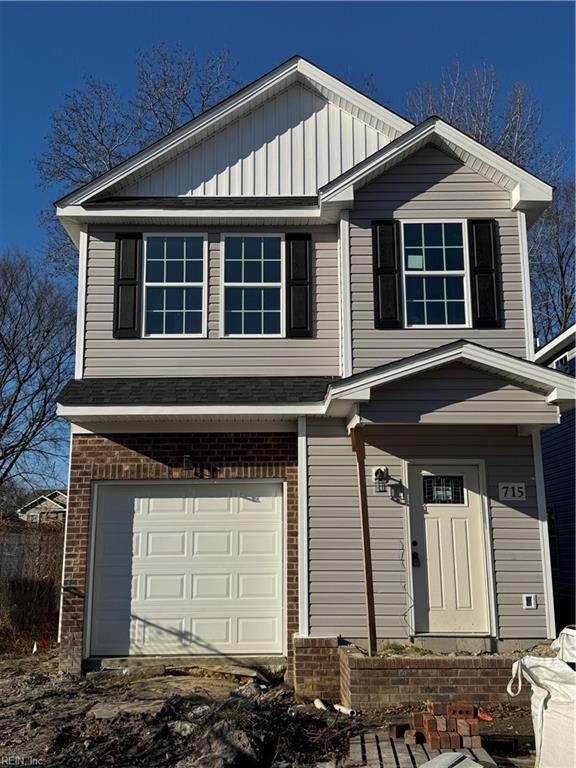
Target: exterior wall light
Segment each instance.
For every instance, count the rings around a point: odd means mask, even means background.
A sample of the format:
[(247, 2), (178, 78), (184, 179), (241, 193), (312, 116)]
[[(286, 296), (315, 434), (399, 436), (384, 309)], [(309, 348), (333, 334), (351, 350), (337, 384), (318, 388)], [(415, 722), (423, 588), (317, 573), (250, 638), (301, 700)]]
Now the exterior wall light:
[(390, 476), (389, 471), (387, 467), (379, 467), (374, 471), (374, 475), (375, 493), (384, 493), (387, 491), (387, 487), (390, 480)]

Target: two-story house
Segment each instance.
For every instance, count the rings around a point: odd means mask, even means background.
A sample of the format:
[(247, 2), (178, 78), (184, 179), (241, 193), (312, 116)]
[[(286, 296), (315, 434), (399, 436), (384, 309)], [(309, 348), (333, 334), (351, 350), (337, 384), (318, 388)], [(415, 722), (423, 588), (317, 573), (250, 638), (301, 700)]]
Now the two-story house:
[(526, 232), (552, 198), (550, 186), (434, 116), (416, 126), (303, 59), (294, 57), (190, 122), (56, 203), (59, 218), (79, 249), (76, 375), (59, 397), (59, 413), (71, 423), (72, 439), (61, 624), (61, 668), (76, 672), (92, 657), (167, 654), (287, 657), (294, 639), (345, 638), (373, 648), (376, 642), (411, 639), (431, 646), (506, 649), (555, 635), (539, 429), (559, 423), (560, 411), (574, 402), (570, 377), (534, 363)]

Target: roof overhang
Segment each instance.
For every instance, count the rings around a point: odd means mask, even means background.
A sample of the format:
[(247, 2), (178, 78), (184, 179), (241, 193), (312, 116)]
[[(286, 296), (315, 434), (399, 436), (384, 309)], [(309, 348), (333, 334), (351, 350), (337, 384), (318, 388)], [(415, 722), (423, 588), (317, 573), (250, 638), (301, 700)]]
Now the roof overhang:
[(536, 351), (535, 356), (535, 361), (540, 365), (548, 365), (556, 359), (566, 353), (573, 352), (576, 344), (576, 324), (574, 324)]
[(328, 395), (329, 400), (350, 400), (357, 403), (370, 401), (373, 389), (455, 362), (462, 362), (487, 371), (509, 380), (519, 386), (534, 388), (542, 392), (548, 403), (564, 408), (574, 408), (575, 392), (574, 381), (568, 376), (555, 370), (542, 367), (532, 362), (465, 341), (459, 341), (448, 345), (418, 354), (342, 380), (331, 385)]
[(262, 402), (245, 403), (163, 404), (132, 405), (128, 403), (110, 405), (92, 404), (57, 404), (57, 414), (77, 425), (129, 421), (142, 422), (208, 419), (243, 418), (250, 417), (254, 419), (282, 418), (287, 419), (305, 416), (353, 417), (357, 404), (370, 401), (374, 389), (451, 363), (460, 361), (507, 379), (521, 387), (528, 387), (540, 391), (549, 404), (557, 406), (561, 409), (574, 407), (575, 387), (573, 379), (565, 374), (507, 354), (499, 352), (465, 341), (459, 341), (330, 383), (322, 400), (295, 403), (281, 402), (270, 403)]
[(549, 185), (437, 117), (432, 116), (320, 189), (319, 193), (321, 209), (332, 204), (348, 207), (353, 205), (356, 191), (427, 144), (432, 143), (455, 157), (509, 192), (511, 208), (526, 212), (528, 223), (532, 223), (545, 209), (552, 200), (553, 188)]

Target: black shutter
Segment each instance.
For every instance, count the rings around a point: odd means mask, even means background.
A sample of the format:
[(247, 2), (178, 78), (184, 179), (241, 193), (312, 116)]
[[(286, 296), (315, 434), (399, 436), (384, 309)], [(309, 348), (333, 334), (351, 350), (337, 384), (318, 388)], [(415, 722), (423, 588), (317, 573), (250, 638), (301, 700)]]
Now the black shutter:
[(400, 287), (400, 255), (398, 229), (399, 223), (393, 220), (373, 222), (373, 261), (374, 295), (375, 327), (381, 329), (398, 328), (402, 326), (401, 298)]
[(311, 303), (311, 236), (307, 234), (288, 234), (286, 238), (287, 278), (287, 323), (286, 330), (287, 336), (292, 337), (304, 338), (312, 336)]
[(142, 261), (142, 235), (131, 233), (116, 234), (116, 251), (115, 270), (113, 338), (138, 338), (141, 334), (141, 283)]
[(498, 268), (496, 220), (469, 220), (468, 227), (471, 269), (471, 289), (473, 308), (473, 324), (475, 328), (496, 328), (501, 326), (501, 314), (499, 310), (498, 291)]

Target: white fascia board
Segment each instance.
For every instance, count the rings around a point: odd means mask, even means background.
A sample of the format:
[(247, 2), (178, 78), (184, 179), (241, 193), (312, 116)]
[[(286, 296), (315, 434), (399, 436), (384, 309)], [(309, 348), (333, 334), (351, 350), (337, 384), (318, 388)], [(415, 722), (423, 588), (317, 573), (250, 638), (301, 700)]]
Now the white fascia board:
[(84, 352), (86, 309), (87, 269), (88, 241), (87, 228), (84, 226), (80, 228), (79, 241), (79, 260), (78, 273), (77, 296), (76, 336), (75, 357), (75, 371), (74, 375), (75, 379), (82, 379), (84, 368)]
[(544, 358), (550, 356), (552, 362), (554, 358), (554, 353), (557, 348), (562, 348), (565, 342), (569, 340), (571, 336), (576, 337), (576, 325), (572, 325), (537, 351), (534, 358), (537, 363)]
[(57, 415), (72, 421), (80, 418), (84, 420), (111, 417), (135, 417), (148, 418), (169, 417), (178, 418), (188, 416), (215, 416), (268, 415), (281, 416), (320, 415), (325, 413), (326, 407), (324, 403), (310, 403), (312, 404), (242, 405), (205, 405), (201, 406), (187, 405), (174, 405), (158, 406), (154, 405), (84, 406), (57, 405)]
[(166, 219), (182, 219), (184, 223), (194, 223), (195, 219), (217, 218), (226, 219), (299, 218), (321, 218), (321, 212), (318, 206), (303, 208), (240, 209), (232, 207), (228, 209), (111, 209), (87, 210), (81, 206), (76, 206), (57, 207), (57, 216), (64, 222), (68, 219), (76, 222), (91, 223), (106, 222), (118, 219), (135, 218), (158, 219), (159, 223)]
[(298, 61), (292, 58), (272, 74), (259, 80), (250, 87), (236, 94), (236, 98), (231, 98), (220, 106), (208, 111), (204, 117), (200, 116), (180, 129), (175, 131), (164, 139), (143, 150), (81, 189), (65, 197), (62, 202), (70, 204), (79, 204), (100, 193), (111, 186), (121, 181), (144, 166), (157, 159), (193, 136), (207, 129), (239, 108), (248, 104), (262, 93), (271, 88), (298, 70)]
[(492, 369), (496, 374), (505, 377), (507, 373), (515, 377), (519, 377), (550, 389), (547, 399), (549, 403), (554, 404), (558, 401), (574, 400), (574, 389), (571, 379), (566, 375), (548, 368), (538, 368), (532, 363), (502, 355), (497, 352), (464, 343), (460, 346), (441, 351), (434, 350), (415, 361), (401, 362), (387, 370), (372, 374), (368, 372), (358, 380), (347, 385), (332, 385), (329, 395), (330, 399), (340, 399), (355, 400), (360, 397), (365, 398), (372, 388), (396, 381), (453, 362), (461, 360), (479, 364)]
[(301, 75), (333, 92), (337, 96), (347, 100), (358, 108), (385, 122), (401, 134), (413, 128), (414, 124), (398, 115), (334, 77), (304, 59), (299, 59), (297, 69)]

